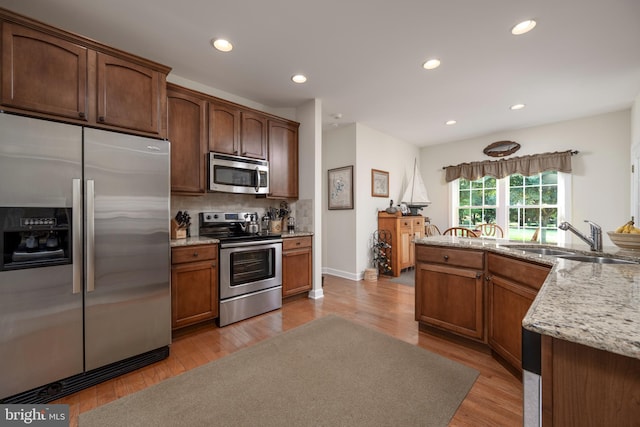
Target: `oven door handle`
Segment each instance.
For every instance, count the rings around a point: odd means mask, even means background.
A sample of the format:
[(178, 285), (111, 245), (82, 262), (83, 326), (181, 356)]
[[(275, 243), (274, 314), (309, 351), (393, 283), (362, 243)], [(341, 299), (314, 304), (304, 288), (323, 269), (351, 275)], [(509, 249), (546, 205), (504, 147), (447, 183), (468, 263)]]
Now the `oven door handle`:
[(264, 240), (239, 242), (221, 243), (220, 246), (221, 249), (226, 248), (244, 247), (269, 245), (270, 244), (278, 243), (282, 243), (283, 239), (274, 239), (272, 240)]

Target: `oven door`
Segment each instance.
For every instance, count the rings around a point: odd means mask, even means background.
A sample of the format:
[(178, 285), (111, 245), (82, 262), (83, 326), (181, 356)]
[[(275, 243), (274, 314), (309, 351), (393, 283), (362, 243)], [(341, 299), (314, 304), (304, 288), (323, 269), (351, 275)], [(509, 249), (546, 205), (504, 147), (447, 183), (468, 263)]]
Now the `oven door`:
[(220, 248), (220, 299), (223, 300), (282, 285), (282, 239), (263, 241), (248, 241), (229, 243), (221, 243)]

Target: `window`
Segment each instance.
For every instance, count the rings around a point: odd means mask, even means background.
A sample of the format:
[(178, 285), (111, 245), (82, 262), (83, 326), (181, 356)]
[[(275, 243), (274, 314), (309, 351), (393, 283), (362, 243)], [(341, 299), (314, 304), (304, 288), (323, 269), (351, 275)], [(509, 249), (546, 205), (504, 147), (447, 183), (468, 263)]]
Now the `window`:
[(469, 227), (483, 223), (495, 223), (505, 230), (505, 238), (518, 241), (536, 241), (546, 243), (563, 243), (564, 234), (557, 234), (558, 217), (565, 217), (566, 182), (569, 175), (554, 171), (547, 171), (531, 176), (515, 174), (502, 179), (497, 179), (489, 176), (473, 181), (462, 178), (452, 182), (454, 189), (452, 200), (455, 214), (452, 220), (454, 225)]

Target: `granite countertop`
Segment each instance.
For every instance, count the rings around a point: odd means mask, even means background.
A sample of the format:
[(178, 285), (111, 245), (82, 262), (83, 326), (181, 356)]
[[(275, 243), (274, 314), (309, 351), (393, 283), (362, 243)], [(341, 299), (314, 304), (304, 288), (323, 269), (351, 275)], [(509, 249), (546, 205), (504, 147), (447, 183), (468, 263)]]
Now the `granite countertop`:
[(300, 231), (296, 231), (293, 233), (284, 232), (283, 231), (282, 236), (283, 239), (297, 237), (312, 236), (315, 234), (312, 232)]
[(202, 237), (197, 236), (195, 237), (191, 237), (183, 239), (173, 239), (169, 242), (171, 247), (179, 247), (199, 245), (208, 244), (218, 244), (219, 240), (214, 238)]
[[(191, 237), (184, 239), (173, 239), (169, 242), (171, 247), (178, 247), (199, 245), (206, 244), (218, 244), (220, 240), (213, 238), (195, 236), (197, 237)], [(313, 236), (315, 234), (313, 232), (299, 231), (294, 232), (296, 233), (291, 233), (285, 232), (281, 234), (282, 239), (297, 237), (309, 236)]]
[[(499, 239), (481, 238), (466, 238), (446, 236), (433, 236), (416, 239), (416, 244), (449, 246), (461, 248), (484, 250), (549, 265), (552, 269), (522, 322), (524, 328), (539, 333), (634, 358), (640, 359), (640, 264), (601, 264), (569, 260), (522, 251), (517, 248), (535, 246), (556, 247), (552, 245), (537, 244), (532, 242), (522, 243)], [(583, 254), (616, 257), (640, 261), (640, 251), (627, 250), (616, 247), (605, 247), (602, 252), (591, 252), (586, 245), (575, 244), (562, 247)]]

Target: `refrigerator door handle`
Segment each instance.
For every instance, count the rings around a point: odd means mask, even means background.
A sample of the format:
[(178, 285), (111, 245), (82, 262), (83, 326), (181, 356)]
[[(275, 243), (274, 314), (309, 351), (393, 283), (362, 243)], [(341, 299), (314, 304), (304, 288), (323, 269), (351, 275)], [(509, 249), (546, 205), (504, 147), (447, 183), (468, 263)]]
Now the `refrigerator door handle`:
[(87, 180), (86, 197), (86, 274), (87, 292), (93, 292), (95, 289), (95, 208), (94, 204), (95, 198), (95, 191), (94, 180)]
[(72, 264), (73, 268), (72, 285), (72, 293), (77, 294), (81, 292), (82, 288), (82, 264), (83, 260), (82, 247), (82, 183), (81, 179), (72, 179), (72, 254)]

